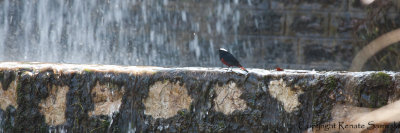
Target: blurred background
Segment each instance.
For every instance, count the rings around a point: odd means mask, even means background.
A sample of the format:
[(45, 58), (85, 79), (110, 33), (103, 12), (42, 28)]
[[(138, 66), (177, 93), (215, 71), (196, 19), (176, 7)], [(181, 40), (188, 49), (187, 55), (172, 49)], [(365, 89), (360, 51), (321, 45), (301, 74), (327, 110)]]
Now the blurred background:
[[(209, 67), (223, 67), (219, 60), (217, 49), (221, 47), (229, 50), (245, 67), (271, 69), (278, 67), (290, 69), (341, 70), (348, 70), (355, 55), (364, 46), (381, 35), (400, 27), (399, 0), (379, 0), (368, 5), (362, 4), (361, 0), (0, 0), (0, 61), (28, 61), (91, 64), (144, 65), (174, 67), (194, 66)], [(400, 70), (400, 46), (396, 44), (388, 47), (378, 53), (369, 60), (363, 70)]]

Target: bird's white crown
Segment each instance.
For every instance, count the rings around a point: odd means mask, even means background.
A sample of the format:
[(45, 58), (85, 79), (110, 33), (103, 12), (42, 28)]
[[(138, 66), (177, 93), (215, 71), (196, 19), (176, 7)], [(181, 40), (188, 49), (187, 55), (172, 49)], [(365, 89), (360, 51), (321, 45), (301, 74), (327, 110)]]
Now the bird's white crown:
[(218, 49), (224, 51), (228, 52), (227, 51), (227, 50), (223, 48)]

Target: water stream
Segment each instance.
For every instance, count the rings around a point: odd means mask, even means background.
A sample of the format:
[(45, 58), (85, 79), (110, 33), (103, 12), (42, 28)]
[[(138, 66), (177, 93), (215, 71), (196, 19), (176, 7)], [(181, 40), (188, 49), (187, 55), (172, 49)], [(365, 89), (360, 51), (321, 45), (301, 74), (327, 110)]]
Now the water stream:
[[(174, 66), (220, 66), (216, 52), (219, 47), (227, 47), (231, 49), (239, 46), (236, 37), (239, 25), (239, 21), (242, 16), (237, 4), (252, 5), (251, 1), (246, 2), (232, 1), (209, 1), (205, 2), (191, 1), (147, 0), (31, 0), (0, 0), (0, 61), (27, 61), (94, 64), (139, 65)], [(255, 48), (244, 48), (248, 51)]]

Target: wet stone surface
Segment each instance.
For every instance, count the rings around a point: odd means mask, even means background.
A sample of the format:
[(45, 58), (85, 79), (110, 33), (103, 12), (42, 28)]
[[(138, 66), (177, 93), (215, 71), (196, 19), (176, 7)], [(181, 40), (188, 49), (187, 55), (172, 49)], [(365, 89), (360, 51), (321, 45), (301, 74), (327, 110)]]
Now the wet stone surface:
[(0, 132), (44, 132), (57, 131), (80, 132), (132, 132), (136, 131), (151, 132), (250, 132), (300, 132), (306, 130), (310, 124), (321, 124), (332, 120), (331, 114), (335, 105), (344, 104), (358, 107), (377, 108), (399, 99), (399, 73), (391, 72), (336, 72), (293, 70), (280, 71), (257, 69), (249, 69), (250, 73), (246, 74), (238, 69), (228, 72), (224, 69), (218, 68), (171, 68), (130, 66), (53, 64), (10, 62), (1, 62), (0, 67), (1, 96), (11, 90), (15, 90), (15, 97), (2, 97), (0, 100), (9, 102), (1, 102), (0, 117)]

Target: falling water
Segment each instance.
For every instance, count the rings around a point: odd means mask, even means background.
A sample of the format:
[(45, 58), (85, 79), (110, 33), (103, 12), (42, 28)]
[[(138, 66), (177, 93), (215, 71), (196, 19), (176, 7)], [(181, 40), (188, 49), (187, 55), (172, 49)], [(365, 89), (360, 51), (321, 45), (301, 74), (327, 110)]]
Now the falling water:
[[(223, 2), (217, 1), (210, 2), (182, 1), (181, 2), (164, 0), (68, 0), (0, 0), (0, 61), (27, 61), (73, 63), (96, 64), (139, 65), (178, 66), (220, 66), (216, 51), (220, 47), (226, 46), (230, 49), (237, 46), (231, 44), (238, 44), (236, 37), (242, 12), (237, 8), (238, 0), (231, 2), (227, 1)], [(252, 4), (248, 2), (243, 4)]]

